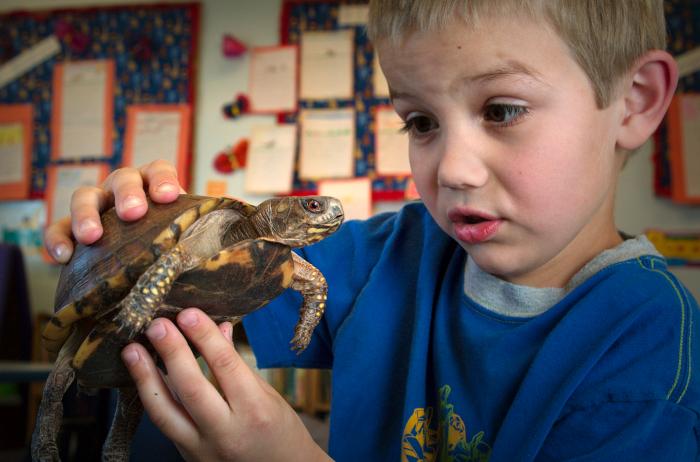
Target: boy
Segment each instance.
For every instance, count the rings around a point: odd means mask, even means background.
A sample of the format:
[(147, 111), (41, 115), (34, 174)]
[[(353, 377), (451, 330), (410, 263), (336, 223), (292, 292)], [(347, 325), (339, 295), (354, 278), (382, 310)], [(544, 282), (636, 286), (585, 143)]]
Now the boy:
[[(423, 202), (410, 204), (397, 213), (346, 224), (335, 236), (305, 250), (304, 256), (325, 274), (330, 288), (326, 314), (308, 350), (298, 357), (287, 348), (299, 301), (290, 293), (243, 321), (260, 366), (332, 367), (333, 373), (330, 455), (339, 460), (674, 460), (696, 460), (699, 403), (696, 302), (666, 268), (664, 260), (644, 237), (624, 239), (612, 220), (615, 186), (627, 154), (643, 144), (660, 123), (675, 88), (677, 73), (673, 59), (664, 50), (663, 1), (377, 0), (371, 4), (369, 32), (375, 42), (395, 107), (410, 137), (410, 166)], [(175, 402), (141, 345), (130, 345), (123, 352), (150, 417), (189, 459), (283, 460), (325, 458), (278, 395), (248, 371), (215, 326), (197, 310), (186, 310), (178, 317), (178, 325), (209, 362), (224, 392), (222, 399), (200, 374), (182, 335), (166, 320), (154, 321), (147, 334), (167, 365)], [(101, 233), (97, 212), (113, 198), (123, 219), (136, 219), (144, 213), (143, 186), (157, 201), (172, 201), (178, 187), (172, 167), (158, 162), (138, 170), (124, 168), (112, 174), (102, 189), (77, 190), (72, 201), (73, 233), (83, 243), (93, 242)], [(69, 255), (68, 220), (47, 230), (47, 246)]]

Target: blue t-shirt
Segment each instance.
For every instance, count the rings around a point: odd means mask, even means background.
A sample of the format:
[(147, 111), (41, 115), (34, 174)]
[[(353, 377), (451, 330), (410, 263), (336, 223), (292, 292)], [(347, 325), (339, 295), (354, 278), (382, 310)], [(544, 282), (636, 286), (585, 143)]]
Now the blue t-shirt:
[(461, 461), (588, 460), (680, 461), (696, 460), (700, 382), (698, 376), (697, 303), (667, 269), (663, 259), (652, 253), (605, 265), (555, 299), (553, 305), (528, 316), (514, 316), (477, 302), (465, 293), (466, 252), (438, 228), (422, 204), (414, 202), (395, 214), (385, 214), (363, 222), (348, 222), (334, 235), (300, 253), (324, 273), (329, 285), (327, 309), (307, 351), (298, 356), (288, 348), (302, 298), (291, 290), (243, 321), (260, 367), (305, 367), (333, 369), (329, 454), (338, 461), (408, 461), (457, 460)]

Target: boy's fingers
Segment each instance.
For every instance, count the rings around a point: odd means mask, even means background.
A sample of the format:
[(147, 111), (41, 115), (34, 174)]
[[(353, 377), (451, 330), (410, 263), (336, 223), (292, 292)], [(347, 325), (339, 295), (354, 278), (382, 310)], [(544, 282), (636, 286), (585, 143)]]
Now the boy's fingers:
[(74, 191), (71, 198), (70, 208), (72, 224), (72, 232), (77, 241), (84, 244), (90, 244), (96, 241), (102, 236), (103, 230), (100, 220), (100, 211), (111, 205), (111, 196), (108, 192), (101, 188), (95, 187), (81, 187)]
[(136, 384), (143, 405), (153, 423), (169, 438), (181, 444), (188, 446), (197, 441), (197, 429), (185, 410), (173, 397), (149, 354), (142, 345), (134, 343), (125, 347), (122, 352), (122, 358)]
[(65, 217), (49, 225), (44, 232), (44, 244), (49, 253), (54, 259), (58, 263), (64, 264), (68, 262), (73, 252), (74, 248), (71, 238), (71, 217)]
[(128, 221), (132, 221), (142, 217), (146, 212), (148, 207), (144, 190), (144, 183), (140, 171), (134, 168), (120, 168), (109, 175), (104, 183), (103, 188), (108, 191), (112, 190), (114, 197), (114, 202), (117, 214), (122, 219)]
[(222, 397), (202, 372), (186, 340), (174, 325), (167, 319), (161, 318), (153, 321), (146, 332), (148, 338), (165, 364), (171, 388), (200, 430), (203, 435), (221, 428), (221, 423), (226, 422), (230, 417), (230, 411)]
[(169, 162), (162, 160), (156, 160), (140, 168), (140, 172), (143, 178), (144, 183), (148, 185), (149, 195), (155, 202), (164, 203), (168, 203), (176, 199), (178, 195), (186, 192), (179, 183), (177, 172), (174, 166)]
[(246, 364), (234, 348), (229, 337), (227, 338), (211, 319), (198, 309), (191, 308), (182, 311), (177, 317), (178, 325), (204, 358), (215, 377), (231, 408), (235, 410), (236, 402), (243, 398), (247, 401), (256, 400), (260, 395), (261, 390), (255, 374)]

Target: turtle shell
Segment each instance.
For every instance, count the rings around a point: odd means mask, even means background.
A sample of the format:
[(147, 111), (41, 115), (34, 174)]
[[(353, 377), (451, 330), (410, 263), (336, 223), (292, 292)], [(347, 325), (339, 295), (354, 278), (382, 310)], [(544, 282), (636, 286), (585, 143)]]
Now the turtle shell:
[(56, 291), (55, 306), (56, 314), (52, 317), (43, 334), (45, 347), (52, 353), (58, 352), (68, 336), (72, 324), (78, 320), (90, 317), (99, 318), (110, 312), (129, 291), (141, 275), (161, 254), (174, 246), (184, 230), (202, 216), (215, 210), (226, 208), (235, 210), (242, 219), (248, 219), (257, 209), (253, 205), (231, 199), (188, 195), (182, 195), (175, 201), (168, 204), (158, 204), (149, 200), (149, 208), (145, 218), (132, 222), (125, 222), (118, 218), (114, 207), (102, 214), (103, 236), (95, 243), (88, 246), (78, 245), (71, 260), (62, 270)]
[[(234, 320), (261, 307), (291, 285), (295, 268), (289, 246), (259, 239), (243, 241), (224, 250), (178, 278), (166, 299), (162, 309), (155, 315), (172, 319), (184, 308), (197, 305), (216, 321)], [(120, 335), (115, 324), (111, 323), (109, 318), (101, 318), (82, 344), (88, 348), (81, 348), (82, 355), (76, 355), (73, 364), (77, 371), (77, 380), (80, 385), (87, 388), (116, 387), (131, 384), (131, 378), (120, 357), (120, 352), (129, 341)], [(154, 353), (144, 335), (134, 338)], [(79, 322), (96, 322), (92, 319), (84, 319)]]

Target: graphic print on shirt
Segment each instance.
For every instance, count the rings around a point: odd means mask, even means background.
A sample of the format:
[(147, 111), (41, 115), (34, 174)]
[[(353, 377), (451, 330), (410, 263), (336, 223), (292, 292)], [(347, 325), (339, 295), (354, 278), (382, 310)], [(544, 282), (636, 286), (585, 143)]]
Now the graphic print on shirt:
[(437, 419), (432, 405), (425, 408), (416, 408), (404, 427), (401, 462), (429, 462), (436, 461), (487, 462), (491, 453), (491, 448), (484, 440), (484, 431), (478, 432), (468, 441), (467, 429), (461, 416), (455, 412), (454, 405), (450, 404), (448, 400), (451, 390), (450, 385), (445, 385), (439, 389), (440, 400)]

